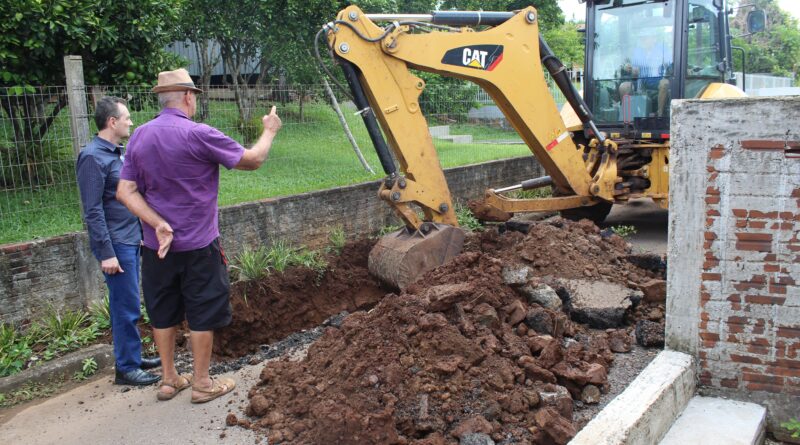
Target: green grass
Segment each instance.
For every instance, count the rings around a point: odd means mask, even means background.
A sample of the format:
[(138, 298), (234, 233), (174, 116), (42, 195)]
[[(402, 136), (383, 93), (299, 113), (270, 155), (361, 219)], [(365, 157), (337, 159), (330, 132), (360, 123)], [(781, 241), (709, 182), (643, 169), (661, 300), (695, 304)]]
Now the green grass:
[[(268, 161), (259, 170), (250, 172), (221, 169), (219, 204), (223, 206), (273, 197), (290, 195), (380, 179), (384, 175), (360, 117), (354, 116), (352, 110), (345, 110), (345, 115), (363, 154), (377, 174), (371, 175), (363, 169), (344, 134), (336, 116), (327, 105), (311, 103), (304, 106), (302, 118), (298, 106), (290, 104), (277, 110), (285, 124), (273, 145)], [(78, 192), (74, 177), (72, 160), (67, 166), (60, 165), (48, 184), (0, 190), (0, 244), (43, 238), (82, 230)], [(443, 168), (467, 165), (498, 159), (531, 155), (526, 145), (487, 144), (483, 143), (463, 144), (434, 140)], [(208, 123), (249, 147), (251, 141), (245, 141), (238, 125), (238, 114), (233, 102), (212, 101), (210, 105), (210, 117)], [(516, 133), (486, 126), (456, 124), (451, 127), (451, 134), (472, 134), (475, 140), (505, 140), (517, 138)], [(54, 125), (53, 136), (65, 146), (59, 153), (71, 153), (70, 140), (62, 137), (69, 125), (67, 111), (62, 111)], [(140, 125), (153, 117), (158, 110), (152, 107), (132, 112), (133, 124)], [(252, 113), (256, 118), (267, 111), (270, 104), (264, 104)]]

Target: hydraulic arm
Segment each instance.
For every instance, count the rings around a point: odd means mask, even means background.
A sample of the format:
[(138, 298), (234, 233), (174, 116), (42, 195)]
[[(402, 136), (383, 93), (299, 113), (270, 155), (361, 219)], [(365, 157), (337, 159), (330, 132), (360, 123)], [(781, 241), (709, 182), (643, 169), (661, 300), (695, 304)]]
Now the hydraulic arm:
[[(414, 69), (475, 82), (488, 93), (543, 166), (548, 176), (498, 190), (488, 190), (484, 199), (487, 207), (500, 213), (566, 209), (613, 201), (617, 179), (616, 145), (602, 136), (593, 123), (591, 114), (567, 77), (564, 68), (540, 36), (536, 10), (530, 7), (518, 12), (440, 12), (429, 15), (366, 15), (355, 6), (339, 12), (337, 19), (325, 26), (329, 45), (344, 73), (387, 175), (379, 190), (379, 196), (391, 206), (405, 223), (406, 229), (379, 242), (370, 259), (370, 269), (385, 280), (403, 287), (420, 273), (443, 262), (460, 251), (463, 236), (458, 229), (451, 196), (425, 118), (420, 111), (419, 98), (426, 84), (409, 70)], [(583, 123), (588, 145), (577, 145), (567, 130), (545, 80), (543, 65), (550, 73)], [(509, 199), (497, 193), (516, 188), (531, 188), (552, 185), (559, 192), (556, 197), (532, 200)], [(469, 26), (489, 26), (479, 32)], [(390, 21), (384, 28), (375, 23)], [(422, 210), (423, 218), (418, 217), (416, 207)]]

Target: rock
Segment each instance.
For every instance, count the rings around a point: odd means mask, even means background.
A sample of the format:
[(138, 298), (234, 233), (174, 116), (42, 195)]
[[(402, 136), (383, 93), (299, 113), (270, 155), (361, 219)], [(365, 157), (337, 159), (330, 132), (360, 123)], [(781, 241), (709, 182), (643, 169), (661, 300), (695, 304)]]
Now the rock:
[(581, 386), (585, 385), (589, 383), (596, 385), (602, 385), (606, 383), (607, 379), (607, 372), (605, 367), (597, 363), (592, 363), (580, 362), (576, 364), (572, 364), (562, 361), (550, 369), (556, 375), (562, 378), (570, 381), (576, 383)]
[(601, 395), (601, 391), (597, 386), (589, 384), (584, 387), (581, 393), (581, 401), (588, 404), (595, 404), (599, 403)]
[(228, 413), (226, 417), (226, 425), (229, 426), (233, 426), (238, 424), (238, 420), (235, 414), (233, 413)]
[(559, 342), (549, 335), (536, 335), (530, 336), (527, 340), (527, 344), (531, 350), (532, 354), (538, 354), (544, 349), (552, 342)]
[(634, 295), (640, 292), (610, 282), (581, 280), (568, 280), (564, 284), (569, 290), (569, 306), (571, 319), (577, 322), (587, 324), (591, 327), (598, 329), (616, 328), (623, 326), (625, 311), (632, 306), (631, 298), (641, 298)]
[(434, 366), (434, 370), (444, 375), (449, 375), (455, 373), (458, 369), (459, 365), (462, 363), (463, 359), (461, 356), (450, 356), (438, 360)]
[(554, 408), (559, 414), (567, 419), (572, 419), (573, 407), (573, 400), (567, 388), (559, 385), (550, 384), (548, 385), (544, 385), (539, 391), (540, 402), (542, 406)]
[(460, 439), (466, 435), (479, 433), (490, 434), (493, 430), (491, 423), (482, 416), (478, 415), (466, 419), (460, 422), (450, 433), (452, 436)]
[(575, 436), (576, 432), (575, 428), (569, 420), (561, 416), (553, 408), (545, 408), (536, 412), (534, 416), (537, 425), (552, 438), (557, 445), (565, 445)]
[(532, 308), (527, 313), (525, 320), (525, 324), (530, 328), (541, 334), (553, 335), (553, 317), (546, 311), (540, 308)]
[[(448, 325), (449, 323), (447, 319), (440, 313), (427, 313), (421, 317), (417, 326), (411, 326), (410, 328), (425, 330), (434, 330)], [(411, 335), (415, 332), (407, 331), (407, 335)]]
[(527, 283), (531, 273), (530, 269), (528, 267), (515, 265), (516, 266), (505, 266), (501, 271), (504, 283), (510, 286), (523, 286)]
[(481, 303), (473, 309), (473, 311), (476, 321), (480, 324), (487, 327), (492, 328), (499, 326), (499, 320), (498, 315), (495, 309), (490, 305), (486, 303)]
[(523, 390), (523, 395), (527, 401), (530, 408), (536, 407), (541, 402), (540, 397), (538, 392), (534, 390), (530, 389)]
[(526, 315), (526, 307), (521, 301), (515, 301), (503, 308), (503, 311), (506, 315), (506, 321), (510, 326), (515, 326), (525, 319)]
[(511, 392), (500, 397), (498, 401), (503, 410), (512, 414), (518, 414), (527, 411), (529, 405), (528, 402), (523, 394), (519, 392)]
[(529, 304), (538, 304), (554, 311), (560, 311), (562, 307), (562, 301), (554, 290), (549, 286), (545, 284), (539, 284), (535, 286), (529, 285), (522, 287), (519, 291), (527, 300)]
[(630, 334), (625, 330), (616, 330), (609, 333), (609, 338), (608, 340), (610, 349), (616, 353), (626, 353), (631, 351), (632, 347), (632, 340)]
[(657, 308), (652, 308), (647, 314), (647, 319), (651, 321), (658, 322), (660, 322), (664, 317), (664, 312), (661, 308), (655, 307)]
[(563, 348), (557, 340), (554, 340), (545, 345), (545, 346), (540, 352), (538, 359), (538, 363), (545, 368), (550, 368), (564, 359), (564, 354)]
[(474, 433), (470, 434), (466, 434), (460, 438), (459, 445), (495, 445), (495, 443), (488, 434), (478, 433)]
[(646, 320), (640, 320), (637, 324), (635, 330), (635, 336), (638, 344), (645, 347), (663, 347), (665, 342), (664, 326), (658, 323)]
[(518, 363), (525, 371), (526, 377), (535, 382), (555, 383), (556, 379), (554, 374), (548, 370), (541, 367), (533, 357), (529, 356), (523, 356), (518, 359)]
[(643, 301), (649, 303), (666, 303), (667, 282), (664, 280), (653, 279), (641, 285), (640, 288), (643, 293)]
[(434, 286), (427, 289), (422, 296), (429, 301), (429, 310), (432, 312), (442, 312), (451, 308), (453, 304), (463, 299), (472, 293), (473, 289), (469, 283), (458, 283), (456, 284), (449, 284)]

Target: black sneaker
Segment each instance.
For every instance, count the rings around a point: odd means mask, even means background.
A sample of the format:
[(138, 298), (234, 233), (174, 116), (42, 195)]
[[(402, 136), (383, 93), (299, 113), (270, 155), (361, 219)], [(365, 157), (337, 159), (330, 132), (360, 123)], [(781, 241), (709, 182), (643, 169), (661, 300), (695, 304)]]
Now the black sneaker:
[(155, 383), (160, 380), (160, 376), (155, 375), (144, 371), (140, 369), (135, 369), (127, 372), (116, 371), (114, 383), (120, 385), (147, 386)]

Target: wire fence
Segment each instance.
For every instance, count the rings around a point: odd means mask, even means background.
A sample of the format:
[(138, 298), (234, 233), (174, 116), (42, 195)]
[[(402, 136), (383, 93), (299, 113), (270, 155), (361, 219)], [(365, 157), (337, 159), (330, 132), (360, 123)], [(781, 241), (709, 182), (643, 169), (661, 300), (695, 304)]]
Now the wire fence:
[[(284, 125), (264, 166), (256, 172), (221, 171), (220, 204), (225, 205), (373, 180), (384, 175), (357, 110), (346, 98), (337, 94), (346, 121), (366, 161), (377, 172), (370, 175), (359, 162), (322, 85), (273, 86), (247, 87), (238, 99), (232, 88), (207, 86), (193, 119), (215, 127), (247, 147), (257, 139), (262, 129), (261, 118), (275, 104)], [(76, 140), (71, 129), (67, 87), (38, 87), (24, 92), (0, 89), (0, 244), (46, 237), (82, 230), (81, 211), (75, 176)], [(419, 103), (432, 129), (433, 140), (444, 168), (497, 159), (531, 155), (529, 151), (496, 108), (481, 99), (482, 90), (470, 84), (462, 86), (430, 86), (423, 94)], [(90, 135), (97, 132), (91, 117), (97, 100), (108, 94), (126, 99), (135, 128), (156, 116), (159, 111), (157, 96), (144, 86), (117, 85), (113, 86), (88, 86), (83, 90), (88, 108), (79, 118), (89, 120)]]

